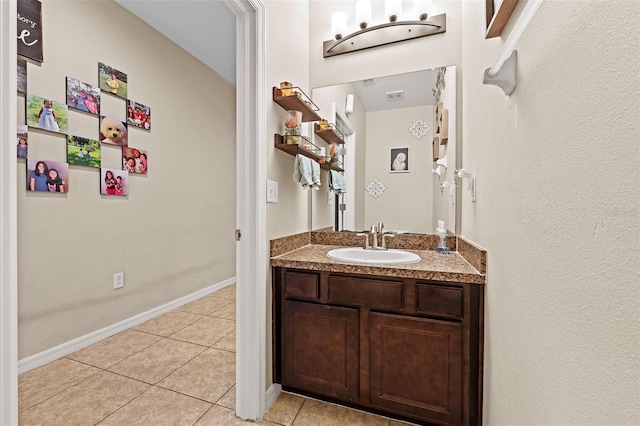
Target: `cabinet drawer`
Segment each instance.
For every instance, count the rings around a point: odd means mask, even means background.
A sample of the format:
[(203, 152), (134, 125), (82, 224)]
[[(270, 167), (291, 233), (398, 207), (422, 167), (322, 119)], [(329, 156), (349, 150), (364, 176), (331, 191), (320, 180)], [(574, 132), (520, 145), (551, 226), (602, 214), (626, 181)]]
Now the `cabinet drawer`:
[(287, 271), (285, 274), (285, 284), (284, 289), (286, 297), (299, 298), (311, 300), (318, 300), (319, 294), (319, 275), (310, 273), (306, 273)]
[(417, 312), (450, 317), (463, 318), (463, 288), (457, 287), (442, 286), (425, 284), (417, 284)]
[(364, 306), (381, 309), (392, 309), (399, 310), (403, 308), (403, 281), (398, 281), (367, 279), (363, 279), (348, 277), (330, 277), (328, 297), (330, 303), (356, 304), (360, 306)]

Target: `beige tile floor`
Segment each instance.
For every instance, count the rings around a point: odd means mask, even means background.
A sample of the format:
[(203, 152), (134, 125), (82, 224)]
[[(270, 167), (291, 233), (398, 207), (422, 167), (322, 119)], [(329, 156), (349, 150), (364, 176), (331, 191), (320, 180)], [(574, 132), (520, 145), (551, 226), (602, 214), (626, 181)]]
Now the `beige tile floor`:
[[(235, 416), (235, 284), (123, 332), (19, 376), (19, 426), (42, 425), (50, 426), (97, 425), (147, 425), (151, 426), (174, 425), (221, 426), (247, 424)], [(282, 392), (259, 425), (371, 425), (398, 426), (404, 423), (289, 393)]]

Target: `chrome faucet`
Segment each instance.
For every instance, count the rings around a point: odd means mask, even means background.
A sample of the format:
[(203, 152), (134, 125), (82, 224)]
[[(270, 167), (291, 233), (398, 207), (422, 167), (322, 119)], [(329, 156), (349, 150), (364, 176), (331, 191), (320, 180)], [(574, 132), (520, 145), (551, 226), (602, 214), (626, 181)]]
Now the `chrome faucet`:
[(377, 250), (378, 248), (378, 243), (377, 239), (378, 229), (376, 226), (377, 225), (372, 225), (370, 231), (371, 235), (372, 233), (373, 243), (370, 249)]
[(366, 250), (371, 249), (371, 247), (369, 244), (369, 234), (367, 233), (358, 233), (355, 235), (360, 236), (364, 236), (365, 238), (365, 243), (363, 248)]

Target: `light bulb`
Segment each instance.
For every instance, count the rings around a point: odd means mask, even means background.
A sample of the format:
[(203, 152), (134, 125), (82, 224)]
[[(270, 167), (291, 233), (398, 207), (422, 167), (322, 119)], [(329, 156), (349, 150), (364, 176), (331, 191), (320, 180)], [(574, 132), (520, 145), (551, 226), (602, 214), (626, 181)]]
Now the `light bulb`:
[(372, 6), (370, 0), (358, 0), (356, 3), (356, 9), (355, 13), (356, 19), (356, 23), (361, 29), (365, 29), (371, 21), (372, 15)]
[(385, 0), (385, 17), (390, 21), (388, 22), (393, 22), (397, 21), (401, 13), (402, 9), (402, 0)]
[(417, 19), (421, 21), (425, 21), (428, 17), (431, 10), (431, 0), (416, 0), (414, 6), (414, 15)]
[(336, 12), (332, 14), (331, 21), (331, 31), (334, 36), (336, 40), (340, 40), (346, 32), (346, 16), (344, 12)]

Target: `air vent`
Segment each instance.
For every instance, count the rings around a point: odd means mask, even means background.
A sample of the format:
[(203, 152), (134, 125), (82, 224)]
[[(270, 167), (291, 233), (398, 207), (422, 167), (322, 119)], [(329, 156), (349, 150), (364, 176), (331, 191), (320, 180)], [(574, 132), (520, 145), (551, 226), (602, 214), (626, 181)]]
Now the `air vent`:
[(365, 86), (371, 86), (375, 85), (375, 83), (373, 79), (366, 79), (362, 81), (362, 85)]
[(394, 101), (403, 100), (404, 98), (404, 93), (403, 89), (398, 91), (388, 92), (385, 93), (385, 97), (387, 101)]

